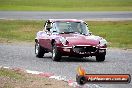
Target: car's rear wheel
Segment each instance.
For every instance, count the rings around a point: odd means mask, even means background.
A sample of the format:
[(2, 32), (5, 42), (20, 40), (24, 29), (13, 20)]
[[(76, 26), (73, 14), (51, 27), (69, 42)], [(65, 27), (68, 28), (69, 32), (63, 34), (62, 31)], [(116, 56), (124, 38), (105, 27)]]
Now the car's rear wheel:
[(59, 51), (57, 49), (56, 45), (53, 45), (52, 50), (52, 60), (55, 61), (60, 61), (61, 59), (61, 55)]
[(105, 54), (100, 54), (96, 56), (96, 61), (101, 62), (105, 60)]
[(44, 51), (43, 47), (41, 47), (37, 42), (35, 45), (35, 51), (36, 57), (42, 58), (44, 55)]

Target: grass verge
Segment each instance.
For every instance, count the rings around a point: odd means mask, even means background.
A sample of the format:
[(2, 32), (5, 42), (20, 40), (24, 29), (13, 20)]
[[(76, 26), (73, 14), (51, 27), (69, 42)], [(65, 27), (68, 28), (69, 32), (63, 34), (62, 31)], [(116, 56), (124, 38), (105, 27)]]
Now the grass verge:
[[(90, 31), (94, 33), (92, 34), (98, 35), (103, 37), (109, 42), (109, 46), (111, 47), (126, 48), (132, 48), (132, 21), (118, 21), (114, 22), (110, 21), (90, 21), (86, 23), (90, 24), (89, 25)], [(22, 41), (27, 42), (34, 42), (34, 38), (35, 38), (37, 32), (41, 30), (42, 30), (44, 22), (42, 21), (29, 21), (7, 20), (0, 20), (0, 42), (12, 42), (16, 41), (18, 42)]]
[(132, 0), (38, 0), (40, 1), (36, 0), (0, 0), (1, 4), (0, 2), (0, 10), (8, 10), (25, 11), (132, 11)]
[(107, 22), (109, 21), (105, 22), (101, 21), (102, 22), (88, 22), (90, 30), (91, 32), (92, 30), (93, 34), (101, 36), (106, 39), (109, 43), (108, 46), (112, 47), (125, 48), (132, 48), (132, 38), (131, 40), (132, 36), (132, 21), (125, 21), (111, 22)]
[(17, 41), (28, 41), (30, 42), (34, 40), (36, 32), (40, 30), (42, 30), (43, 26), (44, 23), (41, 21), (25, 21), (13, 20), (15, 21), (11, 20), (0, 20), (0, 38), (1, 42), (4, 41), (2, 42), (6, 41), (4, 42), (10, 42), (10, 40)]
[(45, 77), (41, 77), (37, 75), (28, 74), (23, 71), (19, 69), (10, 69), (0, 68), (0, 88), (73, 88), (69, 86), (68, 85), (66, 82), (62, 81), (58, 81), (54, 79), (50, 79)]

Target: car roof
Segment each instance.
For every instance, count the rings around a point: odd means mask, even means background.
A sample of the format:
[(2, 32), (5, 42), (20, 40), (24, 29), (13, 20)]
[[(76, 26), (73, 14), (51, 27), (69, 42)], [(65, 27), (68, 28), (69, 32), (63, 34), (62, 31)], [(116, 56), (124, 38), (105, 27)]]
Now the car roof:
[(47, 21), (54, 22), (59, 22), (57, 21), (62, 22), (85, 22), (83, 20), (71, 19), (50, 19)]

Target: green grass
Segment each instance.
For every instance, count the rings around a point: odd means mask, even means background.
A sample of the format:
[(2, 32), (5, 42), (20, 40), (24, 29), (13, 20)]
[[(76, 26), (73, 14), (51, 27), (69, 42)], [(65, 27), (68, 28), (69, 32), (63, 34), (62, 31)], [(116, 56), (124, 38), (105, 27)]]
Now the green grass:
[(18, 41), (33, 41), (33, 40), (35, 37), (36, 32), (40, 30), (42, 30), (43, 24), (43, 22), (41, 21), (18, 21), (4, 20), (0, 20), (0, 38), (1, 38), (0, 40), (5, 41), (11, 41), (9, 40)]
[[(90, 30), (93, 34), (101, 36), (105, 38), (109, 42), (109, 46), (112, 47), (128, 48), (132, 48), (132, 21), (126, 21), (110, 22), (94, 21), (90, 21), (88, 22)], [(34, 38), (35, 38), (37, 32), (43, 29), (43, 26), (44, 22), (42, 21), (25, 21), (9, 20), (0, 20), (0, 42), (4, 41), (5, 42), (11, 41), (12, 42), (16, 41), (29, 42), (34, 42)]]
[(18, 10), (27, 11), (132, 11), (132, 0), (0, 0), (0, 10), (13, 10), (20, 11)]
[(22, 79), (23, 79), (23, 75), (19, 73), (12, 70), (9, 70), (4, 68), (0, 68), (0, 77), (10, 77), (8, 78), (19, 79), (17, 80)]
[(90, 31), (94, 32), (93, 33), (93, 34), (98, 35), (103, 37), (109, 42), (109, 46), (111, 47), (115, 47), (128, 48), (132, 48), (132, 21), (123, 21), (119, 22), (87, 22), (89, 23)]

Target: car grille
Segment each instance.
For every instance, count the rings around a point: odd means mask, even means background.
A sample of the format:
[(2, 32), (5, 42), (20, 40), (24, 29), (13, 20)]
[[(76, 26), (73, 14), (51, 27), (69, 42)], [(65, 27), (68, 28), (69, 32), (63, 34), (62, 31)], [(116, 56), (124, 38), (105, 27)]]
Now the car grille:
[(74, 52), (82, 54), (87, 53), (93, 53), (97, 51), (97, 48), (94, 46), (74, 46), (73, 49)]

